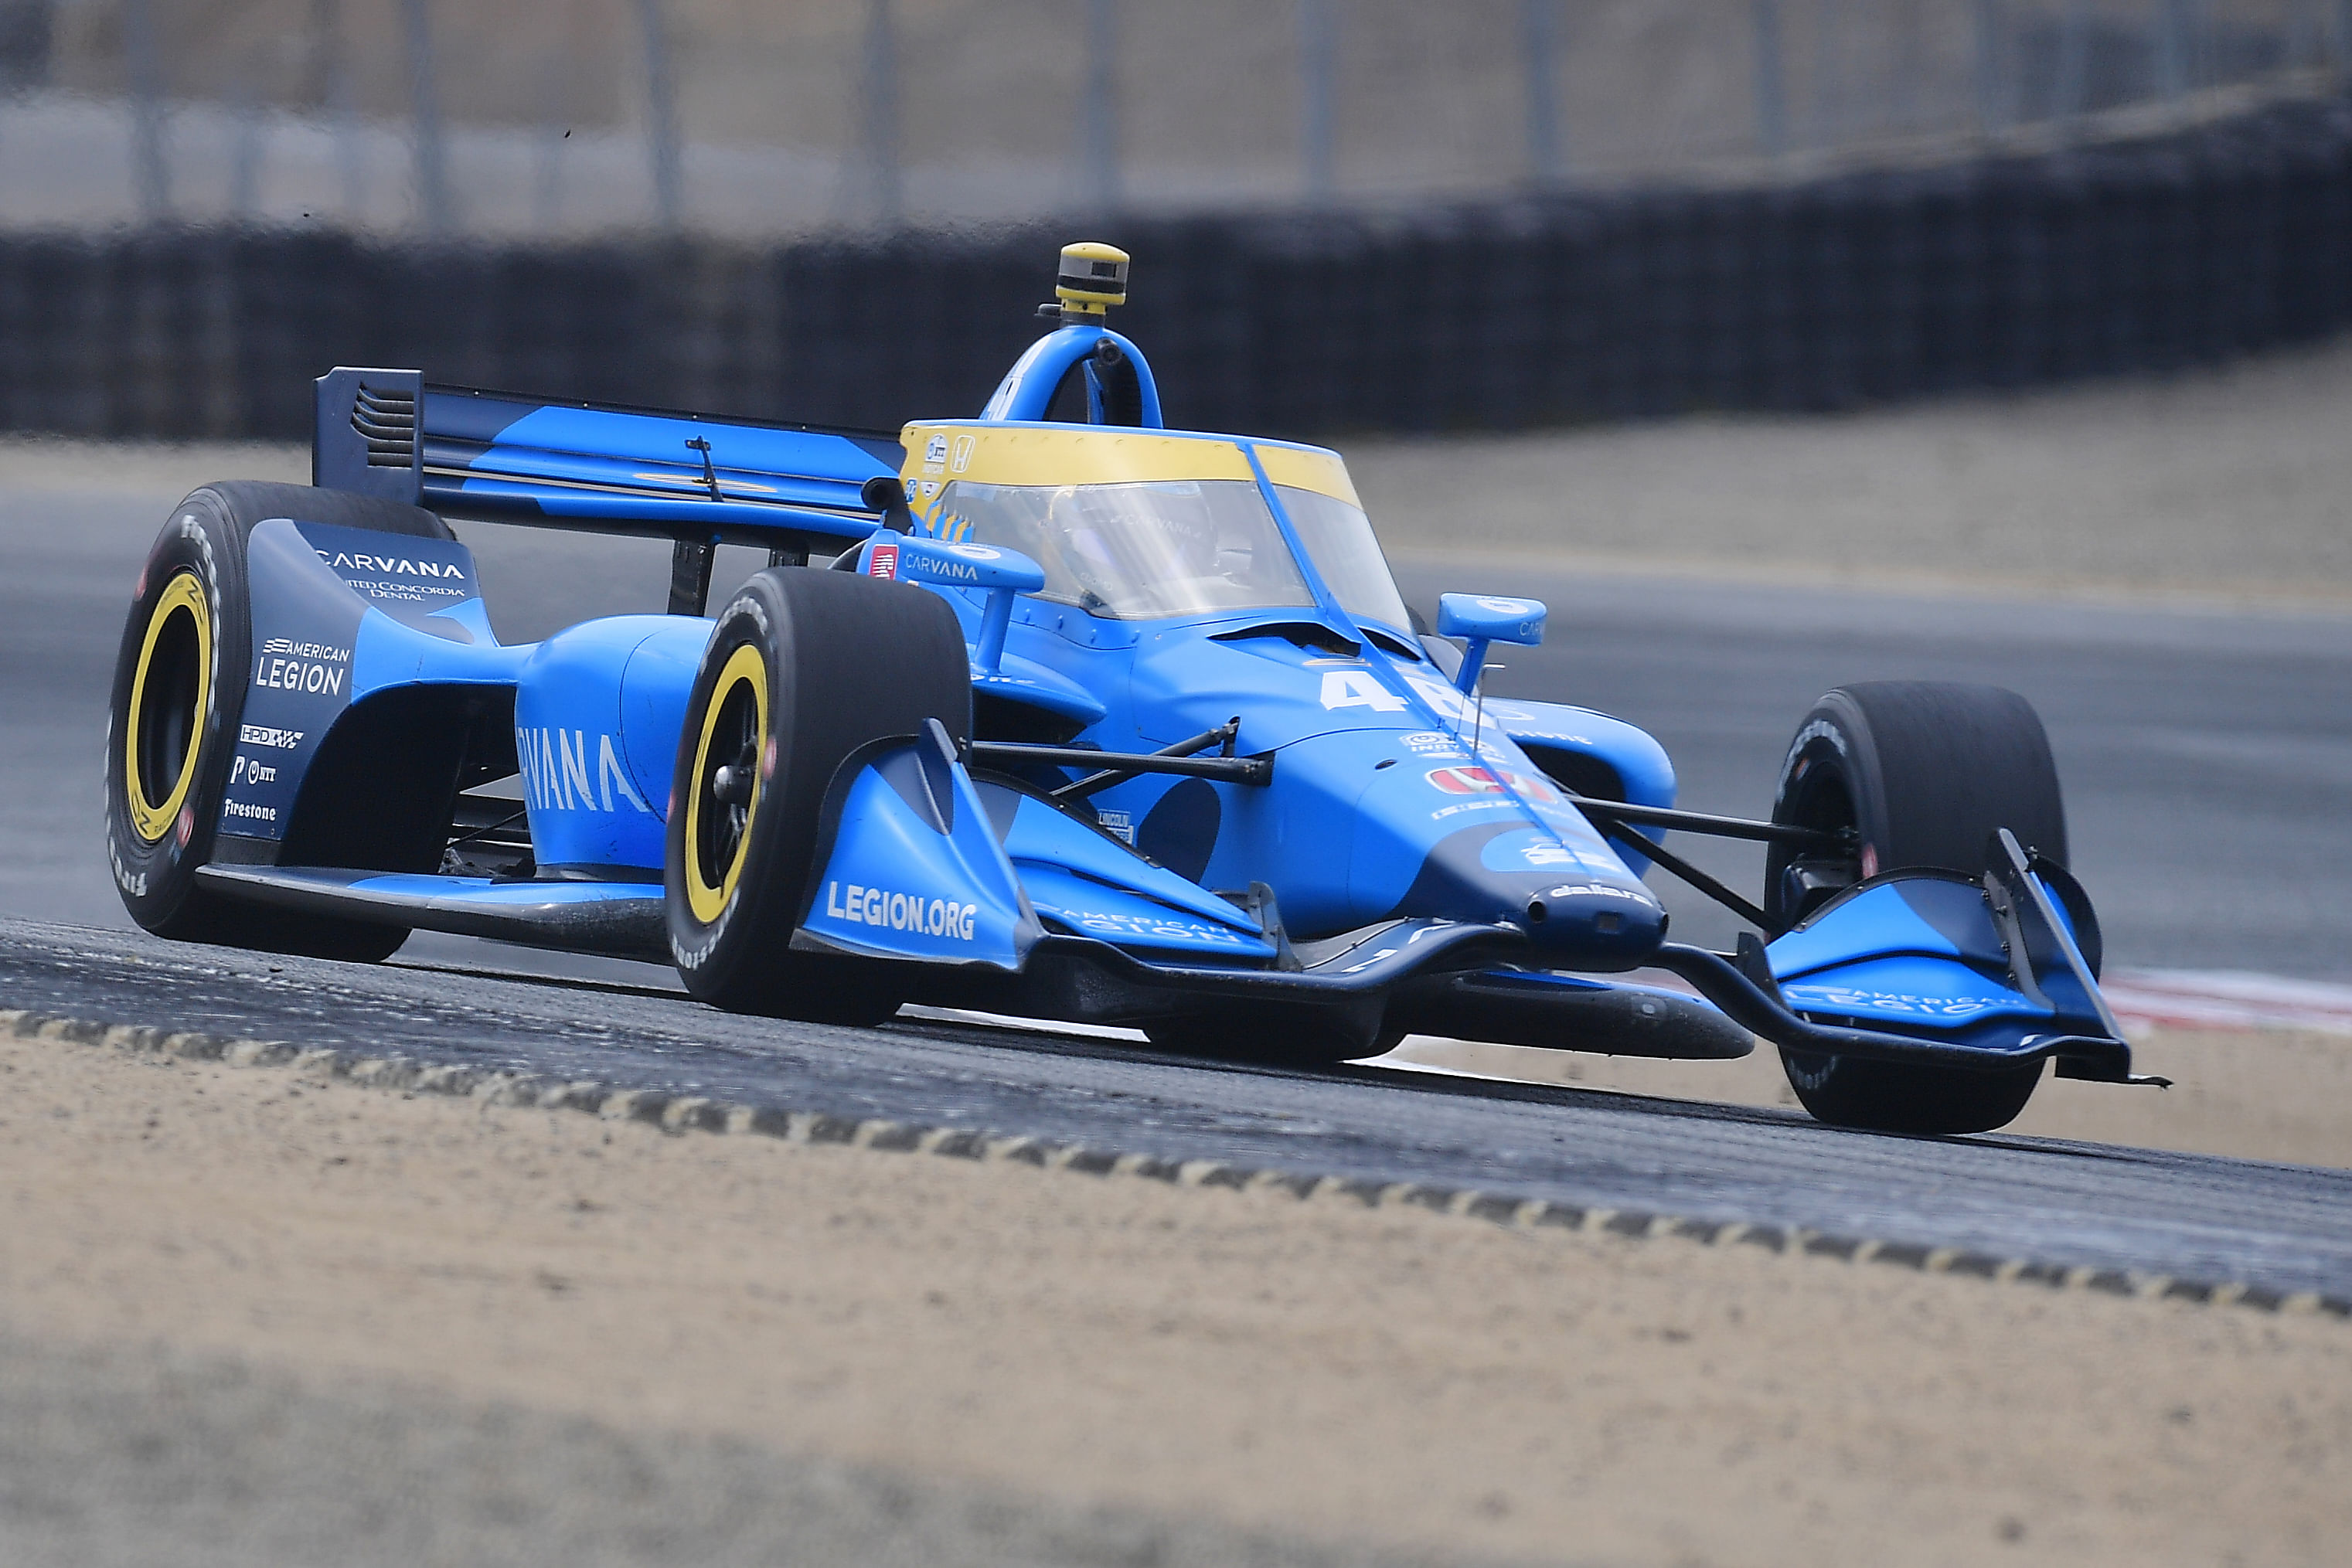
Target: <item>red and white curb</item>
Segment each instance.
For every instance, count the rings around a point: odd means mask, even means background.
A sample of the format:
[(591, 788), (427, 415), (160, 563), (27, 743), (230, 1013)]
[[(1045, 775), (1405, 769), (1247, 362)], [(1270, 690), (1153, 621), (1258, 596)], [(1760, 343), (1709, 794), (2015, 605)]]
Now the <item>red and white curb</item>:
[(2352, 986), (2232, 970), (2118, 969), (2103, 977), (2101, 988), (2118, 1020), (2127, 1027), (2221, 1030), (2299, 1030), (2352, 1037)]

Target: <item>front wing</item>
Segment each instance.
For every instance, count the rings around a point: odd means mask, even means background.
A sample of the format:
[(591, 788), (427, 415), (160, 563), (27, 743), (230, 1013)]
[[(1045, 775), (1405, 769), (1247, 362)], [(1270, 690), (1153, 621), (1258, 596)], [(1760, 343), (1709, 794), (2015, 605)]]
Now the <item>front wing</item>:
[[(1391, 921), (1328, 941), (1293, 943), (1265, 886), (1223, 895), (1204, 890), (1010, 779), (971, 773), (936, 722), (921, 736), (875, 744), (845, 763), (826, 806), (809, 899), (792, 945), (875, 967), (877, 983), (912, 1000), (1084, 1022), (1138, 1023), (1178, 1014), (1313, 1018), (1376, 1043), (1403, 1031), (1634, 1055), (1720, 1059), (1747, 1053), (1750, 1032), (1793, 1050), (1987, 1071), (2056, 1058), (2064, 1075), (2128, 1081), (2131, 1055), (2044, 877), (2006, 832), (1994, 838), (1994, 870), (1978, 883), (1938, 873), (1897, 873), (1861, 883), (1767, 948), (1749, 937), (1735, 957), (1668, 942), (1652, 961), (1685, 978), (1706, 1001), (1633, 982), (1530, 968), (1526, 937), (1515, 925), (1433, 919)], [(543, 883), (282, 867), (213, 867), (200, 874), (220, 893), (250, 901), (558, 948), (655, 958), (667, 954), (660, 887), (637, 883)]]

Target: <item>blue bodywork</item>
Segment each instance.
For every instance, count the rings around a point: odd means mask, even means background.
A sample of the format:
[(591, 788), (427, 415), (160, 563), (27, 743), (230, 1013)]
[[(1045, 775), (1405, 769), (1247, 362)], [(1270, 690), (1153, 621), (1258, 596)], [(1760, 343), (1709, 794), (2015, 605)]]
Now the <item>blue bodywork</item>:
[[(2067, 922), (2040, 883), (1896, 875), (1853, 890), (1742, 965), (1674, 946), (1637, 840), (1603, 836), (1561, 781), (1643, 808), (1675, 805), (1675, 770), (1655, 740), (1627, 723), (1576, 706), (1475, 695), (1486, 643), (1539, 639), (1544, 610), (1533, 601), (1448, 595), (1444, 626), (1471, 642), (1465, 667), (1449, 669), (1413, 628), (1358, 617), (1319, 567), (1287, 479), (1337, 458), (1286, 443), (1160, 431), (1159, 392), (1136, 345), (1097, 326), (1066, 326), (1037, 340), (972, 421), (909, 425), (903, 448), (887, 437), (564, 405), (425, 387), (414, 372), (340, 371), (320, 382), (320, 479), (469, 517), (856, 553), (860, 570), (923, 584), (953, 607), (970, 643), (980, 746), (961, 753), (940, 728), (866, 747), (835, 779), (796, 947), (890, 961), (907, 996), (1108, 1022), (1272, 1007), (1318, 1009), (1374, 1043), (1408, 1027), (1526, 1043), (1674, 1055), (1737, 1055), (1747, 1040), (1727, 1026), (1644, 1039), (1601, 1029), (1596, 1002), (1699, 1005), (1606, 977), (1664, 962), (1768, 1038), (1905, 1060), (1991, 1064), (2057, 1055), (2093, 1077), (2128, 1071)], [(698, 615), (630, 615), (584, 622), (527, 647), (499, 643), (466, 548), (286, 518), (257, 525), (249, 549), (257, 672), (220, 831), (236, 850), (203, 873), (217, 886), (261, 900), (552, 946), (660, 956), (664, 840), (681, 725), (712, 622)], [(1206, 444), (1258, 493), (1305, 578), (1300, 603), (1118, 617), (1046, 595), (1037, 562), (971, 538), (939, 498), (976, 443), (1069, 432), (1046, 415), (1066, 385), (1083, 388), (1089, 426)], [(278, 862), (322, 741), (406, 695), (457, 702), (511, 728), (515, 809), (528, 825), (527, 876), (472, 874), (455, 843), (442, 874)], [(1255, 761), (1251, 779), (1133, 772), (1079, 792), (1083, 760), (1030, 758), (1023, 744), (1131, 756), (1215, 737), (1219, 757)], [(877, 508), (877, 476), (902, 486)], [(401, 447), (399, 409), (418, 411)]]

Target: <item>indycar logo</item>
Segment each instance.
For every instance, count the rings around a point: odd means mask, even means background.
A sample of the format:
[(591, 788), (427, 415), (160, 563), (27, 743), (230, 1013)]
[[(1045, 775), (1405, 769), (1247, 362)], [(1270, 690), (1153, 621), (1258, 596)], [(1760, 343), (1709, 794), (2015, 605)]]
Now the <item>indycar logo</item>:
[(250, 725), (240, 725), (239, 744), (278, 749), (293, 749), (300, 746), (305, 732)]
[(599, 733), (593, 787), (588, 763), (590, 752), (583, 730), (517, 727), (516, 735), (518, 758), (527, 800), (533, 809), (614, 812), (615, 794), (639, 812), (651, 815), (651, 809), (632, 785), (610, 734)]
[(894, 543), (876, 543), (869, 552), (866, 572), (871, 578), (894, 580), (898, 577), (898, 547)]
[(825, 914), (832, 918), (888, 929), (944, 937), (968, 942), (973, 940), (977, 905), (870, 887), (827, 881)]

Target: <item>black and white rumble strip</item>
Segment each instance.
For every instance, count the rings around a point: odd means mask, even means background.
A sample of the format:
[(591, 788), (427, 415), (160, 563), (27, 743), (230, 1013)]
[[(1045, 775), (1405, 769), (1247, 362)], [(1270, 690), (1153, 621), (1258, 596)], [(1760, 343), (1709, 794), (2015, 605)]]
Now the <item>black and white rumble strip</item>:
[(2060, 1266), (1971, 1250), (1826, 1234), (1808, 1229), (1518, 1198), (1471, 1189), (1247, 1168), (1213, 1160), (1175, 1160), (1034, 1138), (795, 1110), (616, 1088), (593, 1081), (488, 1071), (206, 1033), (93, 1022), (0, 1008), (0, 1037), (76, 1043), (237, 1067), (273, 1067), (374, 1089), (472, 1099), (487, 1104), (578, 1111), (681, 1134), (693, 1131), (766, 1136), (788, 1141), (1014, 1162), (1097, 1176), (1131, 1176), (1187, 1186), (1281, 1191), (1298, 1198), (1338, 1197), (1373, 1207), (1406, 1205), (1507, 1226), (1611, 1235), (1630, 1239), (1676, 1238), (1713, 1246), (1753, 1245), (1769, 1251), (2147, 1300), (2168, 1299), (2352, 1320), (2352, 1298), (2305, 1291), (2286, 1292), (2236, 1281), (2191, 1280), (2130, 1270)]

